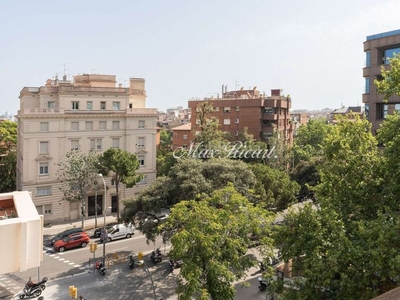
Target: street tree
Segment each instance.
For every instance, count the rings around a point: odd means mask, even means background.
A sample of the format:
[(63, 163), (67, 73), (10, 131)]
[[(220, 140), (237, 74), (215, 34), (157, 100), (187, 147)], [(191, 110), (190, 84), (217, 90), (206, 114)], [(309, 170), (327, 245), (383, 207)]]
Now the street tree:
[[(213, 191), (229, 183), (233, 183), (237, 191), (246, 196), (252, 201), (256, 202), (257, 195), (252, 194), (252, 190), (255, 186), (256, 180), (255, 176), (245, 163), (224, 158), (203, 160), (189, 159), (179, 159), (177, 163), (173, 166), (167, 176), (159, 177), (149, 188), (144, 191), (137, 197), (125, 201), (124, 206), (123, 219), (126, 221), (131, 221), (136, 218), (142, 221), (150, 215), (154, 216), (164, 208), (169, 208), (183, 200), (193, 199), (202, 194), (211, 195)], [(156, 232), (151, 228), (142, 228), (148, 239), (154, 241)]]
[(378, 93), (383, 94), (386, 101), (393, 95), (400, 95), (400, 54), (395, 53), (393, 57), (389, 59), (390, 68), (386, 70), (385, 65), (381, 67), (381, 78), (374, 80), (374, 84), (378, 87), (377, 88)]
[(117, 205), (117, 219), (120, 220), (119, 201), (119, 189), (120, 183), (125, 184), (126, 187), (129, 188), (133, 187), (142, 177), (142, 175), (136, 173), (140, 166), (139, 162), (136, 155), (124, 150), (117, 148), (110, 148), (103, 153), (99, 158), (99, 162), (100, 170), (107, 176), (111, 176), (111, 179), (114, 181), (116, 189)]
[(80, 150), (73, 150), (66, 153), (65, 158), (57, 164), (58, 168), (56, 174), (58, 181), (62, 184), (59, 188), (63, 195), (64, 200), (71, 202), (78, 202), (81, 206), (82, 228), (84, 228), (85, 217), (86, 213), (86, 200), (89, 192), (93, 190), (98, 179), (98, 164), (99, 162), (97, 154), (93, 151), (89, 151), (88, 155)]
[[(301, 280), (295, 281), (295, 290), (283, 293), (297, 294), (297, 298), (288, 294), (285, 299), (308, 299), (312, 298), (327, 299), (371, 299), (386, 289), (391, 288), (399, 284), (397, 276), (400, 270), (399, 251), (394, 245), (400, 243), (398, 232), (400, 225), (398, 202), (386, 190), (396, 182), (387, 180), (390, 176), (395, 177), (395, 173), (385, 163), (385, 150), (380, 154), (375, 137), (371, 134), (369, 122), (353, 115), (345, 118), (340, 118), (327, 137), (322, 147), (324, 159), (320, 167), (321, 183), (315, 188), (316, 206), (310, 205), (287, 214), (285, 218), (285, 224), (275, 238), (282, 245), (282, 257), (287, 261), (291, 260), (293, 270), (300, 272)], [(390, 135), (397, 136), (393, 119), (382, 125), (382, 141), (391, 148)]]
[[(230, 183), (227, 187), (216, 190), (209, 196), (204, 194), (195, 200), (182, 201), (173, 207), (170, 215), (161, 226), (164, 241), (170, 240), (172, 245), (170, 253), (172, 258), (184, 260), (178, 279), (177, 293), (180, 300), (198, 299), (207, 300), (211, 299), (220, 300), (234, 299), (235, 293), (234, 282), (246, 277), (246, 271), (257, 263), (253, 256), (245, 255), (252, 235), (267, 236), (270, 231), (270, 227), (274, 217), (273, 214), (257, 207), (246, 198), (235, 190), (234, 185)], [(266, 238), (264, 246), (272, 249), (272, 240)]]
[(17, 123), (15, 122), (6, 120), (0, 122), (0, 178), (2, 178), (0, 185), (0, 193), (10, 192), (16, 190), (16, 169), (17, 157), (16, 153), (17, 135)]
[(275, 169), (267, 165), (259, 163), (260, 164), (251, 164), (248, 166), (255, 176), (257, 181), (256, 185), (255, 192), (258, 197), (258, 201), (266, 208), (273, 208), (279, 210), (277, 211), (283, 210), (292, 204), (297, 203), (296, 197), (300, 189), (300, 187), (295, 181), (291, 180), (288, 174), (284, 171), (277, 169)]

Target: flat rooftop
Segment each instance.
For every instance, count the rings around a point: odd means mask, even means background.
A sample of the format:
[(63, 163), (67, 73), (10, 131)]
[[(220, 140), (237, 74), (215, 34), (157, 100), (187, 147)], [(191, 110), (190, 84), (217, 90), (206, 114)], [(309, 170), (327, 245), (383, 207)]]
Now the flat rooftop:
[(388, 32), (380, 33), (368, 36), (366, 38), (367, 41), (371, 40), (378, 39), (382, 38), (396, 35), (400, 35), (400, 29), (397, 30), (389, 31)]

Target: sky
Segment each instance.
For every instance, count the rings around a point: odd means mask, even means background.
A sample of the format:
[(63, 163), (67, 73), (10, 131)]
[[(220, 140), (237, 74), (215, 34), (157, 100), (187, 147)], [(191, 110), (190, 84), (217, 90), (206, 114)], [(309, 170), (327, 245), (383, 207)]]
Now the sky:
[(229, 90), (254, 87), (270, 96), (270, 89), (282, 89), (284, 94), (291, 96), (293, 109), (306, 109), (310, 110), (355, 105), (362, 105), (362, 94), (365, 86), (362, 72), (365, 62), (363, 43), (368, 35), (400, 29), (399, 16), (400, 0), (338, 0), (334, 1), (312, 0), (297, 1), (293, 0), (204, 0), (200, 1), (182, 0), (147, 1), (129, 0), (90, 0), (48, 1), (14, 0), (0, 2), (0, 115), (6, 112), (16, 114), (19, 107), (19, 93), (24, 86), (43, 86), (47, 79), (66, 74), (70, 78), (78, 74), (88, 73), (116, 75), (117, 81), (126, 86), (130, 77), (140, 77), (146, 79), (147, 107), (162, 110), (179, 106), (187, 107), (189, 99), (214, 96), (221, 93), (222, 85), (227, 85)]

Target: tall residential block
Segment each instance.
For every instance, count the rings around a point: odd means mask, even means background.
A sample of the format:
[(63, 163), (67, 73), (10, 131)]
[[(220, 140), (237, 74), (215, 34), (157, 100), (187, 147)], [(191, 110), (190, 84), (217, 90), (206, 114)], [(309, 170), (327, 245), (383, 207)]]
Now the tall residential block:
[(376, 87), (374, 84), (374, 80), (382, 80), (381, 67), (384, 67), (386, 70), (390, 68), (389, 59), (396, 53), (400, 54), (400, 29), (393, 31), (371, 35), (366, 37), (366, 41), (364, 43), (364, 50), (366, 57), (365, 62), (365, 66), (363, 69), (363, 75), (365, 82), (365, 89), (362, 98), (363, 102), (365, 105), (365, 112), (366, 118), (372, 123), (372, 132), (375, 134), (380, 125), (387, 115), (400, 110), (400, 96), (395, 95), (391, 96), (387, 102), (384, 101), (384, 97), (382, 94), (378, 94)]
[(212, 104), (214, 111), (211, 115), (219, 120), (219, 129), (229, 133), (233, 141), (238, 140), (241, 132), (247, 127), (249, 132), (253, 135), (255, 140), (267, 142), (269, 138), (275, 134), (279, 137), (284, 139), (285, 143), (291, 144), (293, 139), (293, 127), (290, 121), (290, 109), (292, 105), (290, 96), (284, 96), (281, 89), (273, 89), (269, 97), (255, 88), (247, 90), (242, 89), (234, 91), (228, 91), (227, 86), (223, 86), (221, 96), (216, 98), (208, 98), (189, 101), (188, 105), (191, 110), (191, 128), (198, 131), (198, 117), (196, 109), (198, 104), (202, 102), (207, 102)]
[[(87, 153), (92, 149), (100, 154), (110, 148), (119, 148), (136, 154), (140, 165), (139, 173), (144, 175), (143, 179), (132, 188), (127, 188), (122, 184), (119, 188), (120, 201), (136, 195), (156, 179), (156, 135), (157, 109), (146, 108), (145, 79), (131, 77), (128, 88), (116, 84), (116, 75), (85, 74), (75, 76), (71, 82), (65, 75), (62, 79), (47, 80), (45, 86), (35, 87), (24, 87), (20, 93), (20, 109), (17, 114), (18, 128), (17, 151), (17, 189), (31, 192), (33, 201), (38, 212), (44, 215), (45, 221), (58, 221), (75, 220), (80, 218), (81, 204), (64, 200), (57, 177), (58, 163), (64, 159), (67, 152), (77, 149)], [(97, 207), (97, 215), (101, 215), (104, 209), (103, 200), (106, 191), (106, 208), (111, 207), (111, 212), (116, 212), (117, 202), (115, 183), (105, 176), (107, 188), (105, 192), (99, 177), (99, 191), (89, 191), (89, 197), (85, 199), (86, 217), (95, 216)], [(121, 201), (119, 208), (124, 208)]]

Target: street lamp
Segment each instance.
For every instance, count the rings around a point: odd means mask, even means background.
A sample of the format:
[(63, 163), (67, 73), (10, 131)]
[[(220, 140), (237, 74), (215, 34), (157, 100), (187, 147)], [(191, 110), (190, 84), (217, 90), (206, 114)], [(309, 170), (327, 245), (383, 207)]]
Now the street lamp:
[(104, 220), (103, 223), (103, 261), (103, 267), (105, 267), (105, 241), (107, 237), (106, 236), (106, 213), (107, 209), (106, 192), (106, 184), (103, 175), (100, 173), (99, 172), (99, 177), (103, 180), (104, 188), (104, 198), (103, 215)]

